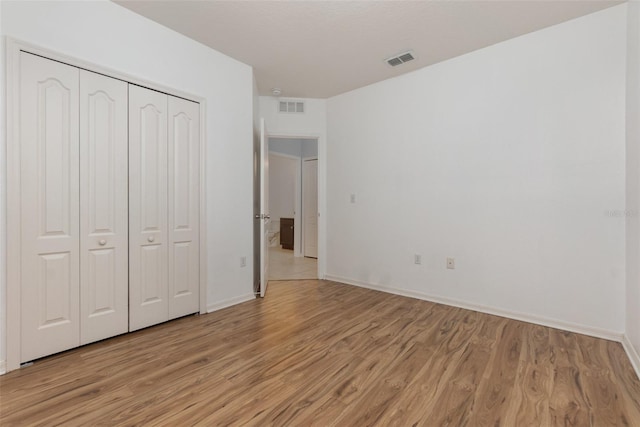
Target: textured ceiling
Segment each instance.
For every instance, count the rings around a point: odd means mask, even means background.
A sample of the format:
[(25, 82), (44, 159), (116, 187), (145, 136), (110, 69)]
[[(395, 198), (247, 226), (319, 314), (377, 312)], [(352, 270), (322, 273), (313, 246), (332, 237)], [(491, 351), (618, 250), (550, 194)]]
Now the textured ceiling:
[[(445, 60), (477, 49), (615, 5), (622, 1), (551, 1), (547, 0), (525, 1), (404, 1), (203, 1), (145, 0), (141, 1), (116, 1), (120, 5), (254, 67), (260, 95), (270, 95), (273, 87), (281, 88), (283, 97), (326, 98)], [(414, 51), (417, 60), (392, 68), (383, 59), (410, 49)]]

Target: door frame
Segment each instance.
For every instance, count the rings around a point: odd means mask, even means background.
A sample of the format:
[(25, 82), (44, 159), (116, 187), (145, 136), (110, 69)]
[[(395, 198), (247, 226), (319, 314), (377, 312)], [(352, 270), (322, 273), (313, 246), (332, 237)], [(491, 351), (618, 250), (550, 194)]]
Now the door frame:
[[(318, 279), (322, 280), (325, 276), (325, 259), (326, 255), (325, 251), (326, 233), (325, 221), (326, 209), (326, 199), (325, 172), (326, 168), (325, 151), (325, 136), (318, 133), (308, 133), (302, 132), (291, 133), (279, 132), (267, 132), (270, 138), (292, 139), (317, 140), (318, 155), (314, 157), (318, 160), (318, 243), (317, 274)], [(302, 169), (302, 157), (300, 157), (301, 161), (300, 166)], [(303, 250), (301, 240), (301, 251)], [(300, 168), (300, 174), (302, 174), (302, 170)], [(300, 175), (300, 184), (302, 179)]]
[(6, 364), (5, 368), (6, 372), (20, 368), (21, 334), (21, 308), (20, 304), (21, 292), (20, 286), (21, 244), (21, 217), (20, 206), (21, 194), (20, 171), (20, 146), (13, 141), (19, 141), (19, 128), (20, 120), (19, 111), (20, 79), (20, 52), (26, 52), (82, 69), (100, 74), (200, 104), (200, 197), (199, 221), (200, 231), (199, 255), (200, 289), (200, 314), (207, 313), (207, 294), (206, 195), (206, 120), (206, 98), (175, 89), (92, 63), (10, 37), (6, 37), (6, 51), (5, 55), (6, 65), (6, 132), (5, 147), (6, 151), (5, 166), (6, 201), (3, 206), (6, 213), (6, 274), (5, 278), (6, 288), (5, 300), (6, 314)]

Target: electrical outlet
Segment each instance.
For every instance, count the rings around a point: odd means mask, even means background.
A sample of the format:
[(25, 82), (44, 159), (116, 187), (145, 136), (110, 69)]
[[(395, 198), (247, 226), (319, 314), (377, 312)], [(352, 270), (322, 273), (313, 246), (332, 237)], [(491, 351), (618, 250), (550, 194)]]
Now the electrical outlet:
[(418, 265), (422, 264), (421, 263), (421, 255), (419, 254), (415, 254), (414, 257), (414, 263)]
[(447, 269), (455, 269), (455, 259), (453, 258), (447, 258), (446, 263)]
[(246, 267), (247, 263), (247, 259), (246, 256), (242, 256), (241, 258), (240, 256), (240, 266), (241, 268)]
[(350, 202), (351, 204), (355, 204), (356, 202), (356, 194), (352, 193), (351, 195), (350, 193)]

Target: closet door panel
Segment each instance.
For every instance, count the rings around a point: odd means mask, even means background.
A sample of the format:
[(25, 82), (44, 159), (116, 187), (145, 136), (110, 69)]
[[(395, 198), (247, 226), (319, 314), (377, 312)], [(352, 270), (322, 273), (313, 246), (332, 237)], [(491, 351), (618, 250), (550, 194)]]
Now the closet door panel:
[(199, 145), (200, 134), (199, 115), (199, 104), (182, 99), (170, 96), (168, 105), (169, 117), (168, 169), (169, 183), (168, 193), (169, 213), (169, 240), (168, 244), (169, 256), (169, 314), (171, 319), (199, 311)]
[(21, 77), (20, 90), (21, 208), (21, 240), (22, 244), (21, 287), (21, 363), (68, 349), (79, 345), (79, 190), (78, 177), (79, 169), (78, 101), (79, 69), (25, 53), (20, 54)]
[(81, 203), (80, 207), (81, 319), (81, 345), (120, 334), (128, 331), (128, 133), (128, 86), (125, 82), (83, 70), (80, 73), (80, 185)]
[(169, 319), (167, 246), (167, 95), (129, 84), (129, 204), (130, 286), (129, 290), (130, 306), (130, 322), (129, 327), (131, 331), (165, 321)]

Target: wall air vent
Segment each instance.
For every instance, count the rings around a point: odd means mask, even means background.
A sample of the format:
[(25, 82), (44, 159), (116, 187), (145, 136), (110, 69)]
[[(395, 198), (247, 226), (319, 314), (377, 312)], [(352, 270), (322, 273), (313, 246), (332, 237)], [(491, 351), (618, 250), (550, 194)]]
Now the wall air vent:
[(415, 57), (412, 51), (409, 51), (402, 53), (386, 59), (385, 61), (390, 65), (394, 67), (412, 60), (416, 58)]
[(279, 101), (279, 113), (304, 113), (304, 102), (300, 101)]

